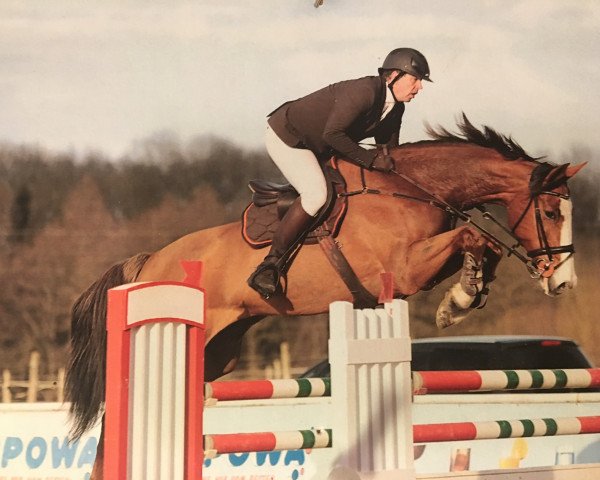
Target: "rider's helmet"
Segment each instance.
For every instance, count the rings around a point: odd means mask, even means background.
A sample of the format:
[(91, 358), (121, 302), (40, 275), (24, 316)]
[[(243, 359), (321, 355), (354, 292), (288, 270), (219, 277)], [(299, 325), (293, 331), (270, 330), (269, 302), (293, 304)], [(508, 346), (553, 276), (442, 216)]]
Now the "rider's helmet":
[(398, 48), (393, 50), (388, 54), (379, 70), (380, 73), (386, 70), (398, 70), (412, 75), (421, 80), (433, 81), (429, 78), (430, 72), (428, 63), (424, 55), (412, 48)]

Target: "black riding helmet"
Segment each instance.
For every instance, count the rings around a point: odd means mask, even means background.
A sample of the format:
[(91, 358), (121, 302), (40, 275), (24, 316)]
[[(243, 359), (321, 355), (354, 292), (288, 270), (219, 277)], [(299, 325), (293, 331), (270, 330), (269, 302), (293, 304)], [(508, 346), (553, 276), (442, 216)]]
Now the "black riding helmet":
[(409, 48), (398, 48), (391, 51), (387, 56), (379, 70), (380, 73), (385, 70), (398, 70), (412, 75), (421, 80), (432, 81), (429, 77), (430, 73), (429, 67), (425, 56), (415, 49)]

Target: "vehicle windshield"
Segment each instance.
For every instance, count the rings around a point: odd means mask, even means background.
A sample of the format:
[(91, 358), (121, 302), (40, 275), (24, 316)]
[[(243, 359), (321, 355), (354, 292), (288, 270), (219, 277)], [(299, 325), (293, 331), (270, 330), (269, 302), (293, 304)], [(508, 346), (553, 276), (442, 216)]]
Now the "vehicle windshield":
[(412, 344), (412, 370), (416, 371), (431, 370), (497, 370), (590, 368), (589, 362), (576, 345), (570, 342), (538, 342), (512, 344), (450, 343)]

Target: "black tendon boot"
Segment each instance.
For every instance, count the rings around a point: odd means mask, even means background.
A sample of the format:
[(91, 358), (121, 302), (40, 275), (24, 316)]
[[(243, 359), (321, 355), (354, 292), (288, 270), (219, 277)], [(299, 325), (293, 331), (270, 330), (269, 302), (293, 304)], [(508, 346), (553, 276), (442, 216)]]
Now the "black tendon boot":
[(281, 274), (280, 270), (281, 258), (285, 261), (287, 256), (293, 251), (293, 247), (315, 218), (305, 212), (301, 205), (300, 198), (297, 198), (282, 219), (277, 230), (273, 236), (272, 245), (269, 252), (263, 261), (249, 278), (247, 282), (249, 286), (258, 292), (266, 299), (273, 295), (277, 291)]

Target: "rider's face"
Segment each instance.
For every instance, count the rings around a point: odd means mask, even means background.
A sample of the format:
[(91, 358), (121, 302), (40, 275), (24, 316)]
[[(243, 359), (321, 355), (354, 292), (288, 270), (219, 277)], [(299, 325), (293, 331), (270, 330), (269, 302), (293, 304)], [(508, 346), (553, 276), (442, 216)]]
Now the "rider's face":
[[(392, 88), (396, 101), (403, 102), (410, 102), (422, 88), (422, 81), (411, 74), (406, 73), (394, 83), (393, 82)], [(391, 82), (400, 73), (396, 73), (390, 78)]]

